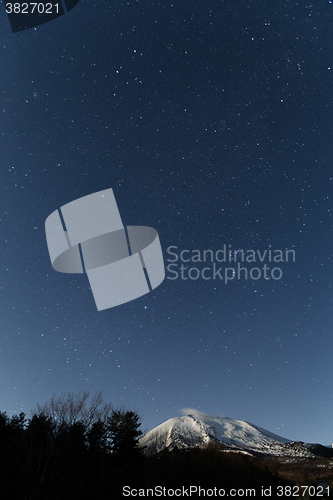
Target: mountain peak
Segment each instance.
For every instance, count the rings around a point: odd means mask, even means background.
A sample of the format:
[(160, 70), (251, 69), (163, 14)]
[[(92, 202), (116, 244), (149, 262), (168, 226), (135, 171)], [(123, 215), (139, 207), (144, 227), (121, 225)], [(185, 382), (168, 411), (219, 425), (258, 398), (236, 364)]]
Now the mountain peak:
[(303, 443), (293, 443), (293, 441), (277, 435), (257, 426), (245, 421), (237, 420), (226, 417), (214, 417), (205, 415), (201, 415), (196, 412), (193, 414), (186, 415), (182, 417), (171, 418), (147, 433), (140, 439), (140, 445), (146, 448), (146, 455), (153, 455), (165, 449), (172, 449), (176, 447), (181, 449), (201, 446), (210, 443), (223, 443), (230, 449), (245, 451), (255, 453), (261, 453), (273, 455), (281, 455), (314, 456), (308, 446)]

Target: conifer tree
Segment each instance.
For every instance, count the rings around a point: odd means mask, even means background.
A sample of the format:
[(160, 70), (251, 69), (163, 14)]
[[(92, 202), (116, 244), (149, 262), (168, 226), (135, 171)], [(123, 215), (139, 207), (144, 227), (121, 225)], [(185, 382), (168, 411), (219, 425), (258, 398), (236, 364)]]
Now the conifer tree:
[(138, 454), (139, 451), (138, 446), (138, 440), (142, 433), (139, 428), (141, 424), (139, 415), (135, 412), (131, 411), (117, 410), (113, 410), (111, 416), (108, 420), (108, 428), (111, 450), (115, 453), (122, 456), (132, 454)]

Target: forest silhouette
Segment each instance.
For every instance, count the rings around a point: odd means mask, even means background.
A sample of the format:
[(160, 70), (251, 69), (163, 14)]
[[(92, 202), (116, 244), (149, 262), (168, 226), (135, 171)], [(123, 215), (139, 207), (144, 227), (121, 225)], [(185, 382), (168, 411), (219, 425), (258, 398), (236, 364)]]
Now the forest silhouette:
[[(301, 484), (305, 478), (298, 467), (294, 474), (290, 475), (290, 465), (288, 471), (289, 476), (279, 474), (276, 463), (270, 459), (256, 459), (239, 453), (229, 452), (222, 443), (211, 444), (204, 447), (184, 450), (173, 449), (165, 450), (154, 456), (145, 457), (143, 448), (139, 444), (139, 439), (142, 434), (140, 416), (136, 412), (122, 408), (114, 409), (110, 403), (105, 403), (101, 392), (90, 399), (88, 391), (77, 394), (69, 393), (57, 397), (53, 396), (44, 406), (38, 405), (30, 419), (23, 413), (10, 417), (4, 412), (0, 412), (0, 500), (119, 500), (129, 495), (124, 492), (132, 491), (135, 496), (153, 496), (156, 487), (174, 490), (196, 486), (207, 489), (222, 488), (227, 492), (232, 488), (255, 489), (257, 498), (262, 498), (262, 488)], [(199, 497), (192, 493), (191, 498)]]

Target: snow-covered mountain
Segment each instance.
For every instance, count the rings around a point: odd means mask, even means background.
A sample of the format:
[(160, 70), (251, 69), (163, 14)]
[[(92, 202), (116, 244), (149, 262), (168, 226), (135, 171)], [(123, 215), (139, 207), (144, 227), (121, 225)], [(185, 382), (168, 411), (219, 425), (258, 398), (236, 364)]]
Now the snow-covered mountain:
[(203, 445), (212, 442), (223, 442), (228, 448), (238, 450), (250, 452), (256, 452), (278, 456), (287, 456), (312, 457), (316, 454), (315, 447), (318, 445), (309, 445), (299, 442), (295, 442), (272, 433), (259, 427), (244, 421), (236, 420), (225, 417), (213, 417), (195, 414), (177, 418), (173, 418), (156, 427), (143, 436), (140, 440), (140, 445), (144, 447), (146, 455), (153, 455), (165, 449), (182, 448), (189, 448)]

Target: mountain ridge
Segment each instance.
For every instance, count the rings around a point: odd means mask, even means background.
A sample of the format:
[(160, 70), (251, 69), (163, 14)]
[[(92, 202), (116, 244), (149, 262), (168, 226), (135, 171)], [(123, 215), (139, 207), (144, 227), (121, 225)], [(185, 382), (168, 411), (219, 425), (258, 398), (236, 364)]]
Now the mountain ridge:
[(324, 448), (326, 456), (333, 456), (333, 451), (318, 444), (309, 444), (298, 441), (293, 441), (273, 433), (251, 423), (245, 421), (232, 419), (228, 417), (214, 417), (195, 413), (179, 417), (172, 418), (161, 424), (145, 434), (140, 440), (140, 446), (144, 447), (146, 456), (158, 454), (166, 449), (170, 450), (174, 448), (184, 449), (202, 446), (210, 443), (223, 444), (226, 449), (245, 453), (281, 456), (314, 457), (322, 454)]

